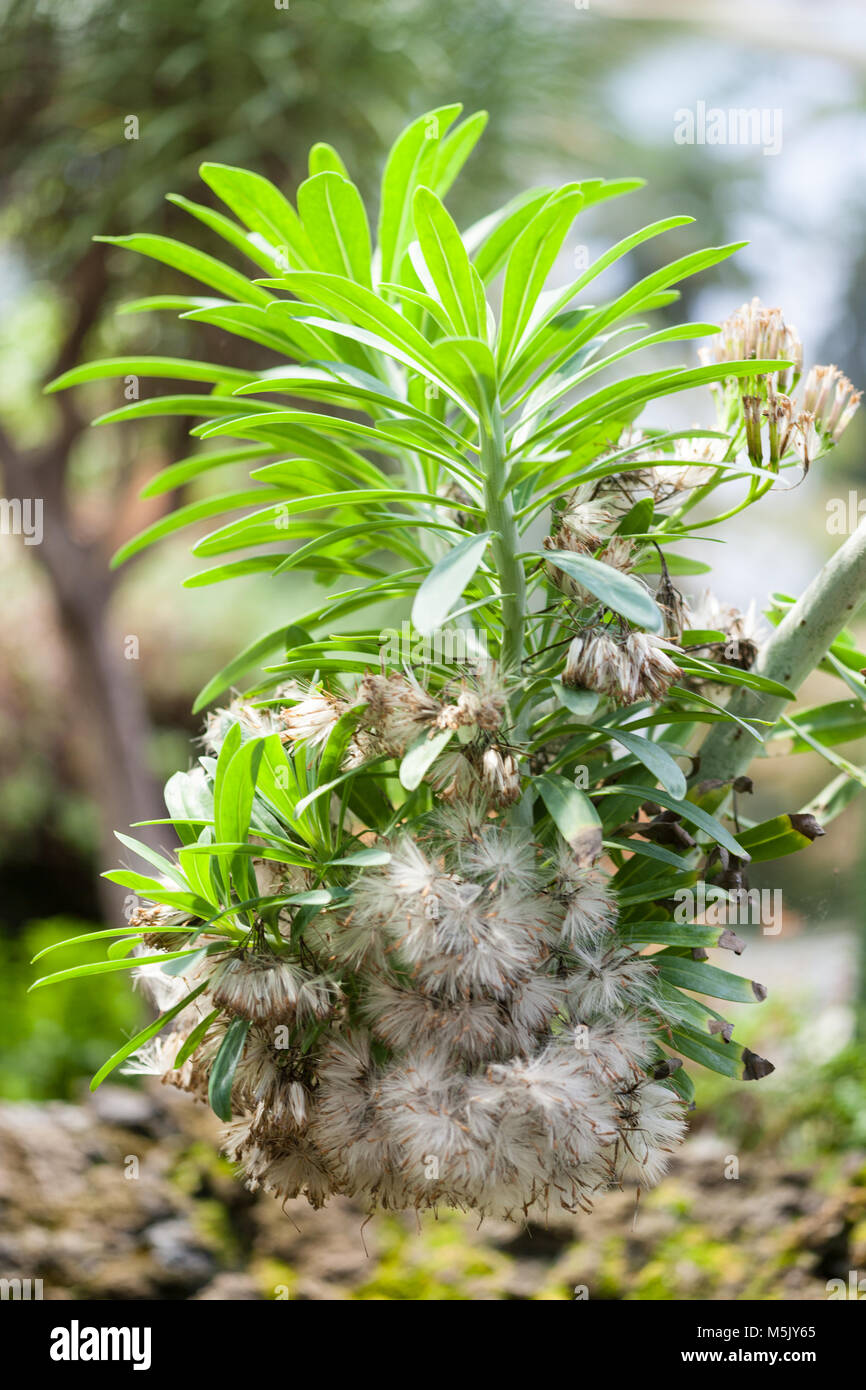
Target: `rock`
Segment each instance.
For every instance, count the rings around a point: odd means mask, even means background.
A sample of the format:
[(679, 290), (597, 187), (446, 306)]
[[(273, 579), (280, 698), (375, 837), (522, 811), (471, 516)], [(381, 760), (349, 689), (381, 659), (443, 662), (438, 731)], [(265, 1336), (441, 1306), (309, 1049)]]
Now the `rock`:
[(152, 1251), (156, 1268), (169, 1282), (178, 1284), (190, 1289), (198, 1288), (215, 1274), (216, 1266), (213, 1254), (202, 1243), (189, 1220), (179, 1217), (158, 1222), (146, 1229), (143, 1234), (145, 1243)]
[(103, 1124), (119, 1127), (143, 1135), (154, 1136), (166, 1130), (166, 1112), (157, 1104), (154, 1097), (147, 1092), (121, 1086), (102, 1085), (90, 1098), (89, 1103)]
[(224, 1272), (217, 1275), (207, 1285), (192, 1296), (192, 1301), (240, 1301), (263, 1300), (264, 1296), (253, 1279), (244, 1273), (236, 1272)]

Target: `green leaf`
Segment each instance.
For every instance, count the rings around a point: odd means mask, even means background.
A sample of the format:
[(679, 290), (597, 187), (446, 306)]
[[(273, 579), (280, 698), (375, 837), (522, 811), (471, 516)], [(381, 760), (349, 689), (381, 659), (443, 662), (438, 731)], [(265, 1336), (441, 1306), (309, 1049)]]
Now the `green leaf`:
[(300, 906), (323, 906), (333, 901), (333, 895), (325, 889), (316, 889), (294, 894), (284, 899), (288, 903)]
[[(665, 563), (668, 573), (673, 576), (690, 576), (710, 573), (713, 567), (706, 562), (665, 550)], [(639, 559), (632, 568), (632, 573), (639, 574), (655, 574), (661, 572), (661, 561), (657, 553), (653, 552)]]
[[(97, 426), (165, 416), (191, 416), (216, 418), (237, 415), (238, 403), (233, 398), (200, 393), (198, 394), (162, 395), (139, 400), (100, 415), (92, 421), (92, 426)], [(260, 415), (267, 415), (272, 408), (262, 402), (252, 401), (247, 403), (250, 410), (254, 410)]]
[[(669, 230), (694, 222), (694, 218), (686, 215), (679, 215), (658, 221), (639, 230), (617, 243), (596, 259), (578, 279), (560, 291), (551, 291), (544, 313), (535, 327), (529, 347), (543, 328), (564, 309), (594, 280), (604, 271), (642, 243)], [(586, 203), (585, 185), (581, 185), (584, 195), (584, 207)]]
[(286, 198), (268, 179), (254, 172), (217, 163), (201, 164), (199, 172), (204, 181), (235, 213), (251, 230), (258, 233), (276, 250), (281, 250), (288, 264), (304, 267), (317, 265), (316, 252), (294, 209)]
[(208, 1090), (208, 1097), (211, 1107), (218, 1117), (226, 1123), (232, 1120), (231, 1096), (236, 1070), (244, 1051), (251, 1024), (250, 1020), (237, 1017), (230, 1023), (213, 1063), (210, 1074)]
[(195, 522), (230, 511), (251, 507), (264, 503), (277, 502), (286, 495), (283, 489), (254, 488), (241, 492), (219, 495), (179, 508), (147, 527), (117, 550), (110, 560), (111, 568), (116, 568), (143, 550), (169, 535)]
[[(106, 950), (106, 958), (111, 960), (129, 956), (135, 948), (143, 942), (143, 936), (139, 934), (125, 936), (109, 945)], [(174, 962), (175, 967), (180, 963)]]
[(441, 202), (429, 189), (420, 186), (415, 194), (413, 207), (415, 226), (424, 260), (443, 306), (457, 335), (472, 337), (480, 335), (487, 328), (479, 313), (479, 301), (476, 286), (480, 283), (456, 226)]
[(258, 266), (271, 274), (280, 267), (280, 259), (274, 248), (264, 246), (256, 235), (249, 233), (216, 209), (194, 202), (182, 195), (167, 194), (167, 201), (187, 212), (205, 225), (250, 259)]
[(159, 1032), (169, 1022), (191, 1003), (206, 987), (206, 982), (195, 988), (169, 1010), (161, 1014), (132, 1038), (130, 1039), (102, 1065), (90, 1082), (90, 1090), (95, 1091), (113, 1070)]
[(348, 856), (333, 860), (331, 865), (361, 868), (382, 866), (390, 862), (392, 857), (390, 852), (380, 849), (371, 848), (361, 850)]
[(844, 771), (823, 788), (808, 804), (801, 808), (801, 814), (813, 814), (823, 825), (837, 817), (863, 789), (862, 784), (851, 779)]
[(685, 775), (671, 756), (656, 743), (639, 735), (628, 732), (616, 725), (607, 729), (609, 737), (620, 744), (637, 757), (669, 793), (673, 797), (680, 800), (686, 797), (687, 787)]
[(433, 567), (418, 589), (412, 608), (412, 620), (417, 631), (424, 637), (429, 636), (443, 624), (453, 606), (460, 598), (481, 564), (482, 558), (493, 533), (488, 531), (477, 535), (469, 536), (451, 548)]
[(792, 824), (789, 815), (782, 814), (739, 833), (740, 842), (749, 854), (752, 862), (757, 863), (776, 859), (808, 847), (812, 842), (809, 837), (796, 830)]
[(249, 372), (216, 364), (176, 358), (151, 356), (147, 357), (126, 357), (95, 360), (65, 372), (47, 384), (44, 391), (51, 393), (87, 382), (131, 375), (218, 383), (225, 382), (244, 384), (252, 378)]
[[(329, 796), (338, 787), (353, 782), (360, 774), (360, 769), (355, 766), (346, 770), (329, 782), (318, 784), (315, 789), (299, 800), (294, 807), (294, 815), (301, 818), (308, 808), (321, 798)], [(375, 766), (390, 760), (389, 755), (384, 754), (366, 761), (364, 765), (364, 774), (369, 773)]]
[(308, 161), (309, 173), (311, 177), (323, 172), (331, 171), (339, 174), (348, 179), (349, 175), (345, 165), (341, 157), (334, 147), (325, 142), (317, 142), (310, 149)]
[(167, 905), (195, 916), (207, 915), (208, 904), (195, 894), (176, 891), (165, 887), (160, 881), (126, 870), (114, 870), (100, 875), (109, 881), (130, 889), (148, 901)]
[(679, 924), (668, 921), (653, 921), (641, 923), (627, 923), (618, 928), (618, 934), (625, 942), (635, 945), (659, 944), (682, 948), (715, 948), (719, 946), (719, 940), (727, 929), (721, 926), (709, 926), (701, 924)]
[(553, 191), (550, 187), (525, 190), (503, 207), (482, 219), (467, 230), (463, 238), (468, 250), (474, 258), (474, 264), (483, 282), (490, 282), (506, 262), (508, 255), (520, 233), (532, 220), (549, 199)]
[[(415, 531), (422, 528), (446, 531), (450, 529), (435, 522), (424, 522), (411, 517), (402, 517), (393, 513), (384, 513), (378, 518), (381, 528), (372, 542), (370, 536), (372, 518), (343, 527), (324, 524), (321, 533), (291, 553), (275, 566), (271, 556), (271, 567), (275, 576), (296, 568), (318, 568), (326, 562), (346, 571), (351, 563), (359, 564), (361, 554), (367, 553), (371, 546), (378, 550), (406, 555), (410, 558), (421, 558), (422, 553), (411, 536), (399, 539), (397, 533), (404, 530)], [(363, 542), (360, 546), (347, 547), (342, 543), (357, 536)], [(333, 557), (325, 557), (323, 552), (334, 546), (339, 547)]]
[(182, 875), (175, 864), (169, 859), (148, 845), (133, 838), (116, 831), (115, 836), (120, 842), (158, 870), (162, 875), (171, 880), (182, 890), (186, 889), (187, 885)]
[[(475, 419), (471, 407), (455, 388), (454, 384), (431, 364), (435, 358), (426, 342), (421, 356), (415, 355), (392, 339), (353, 323), (346, 323), (312, 317), (304, 321), (311, 326), (325, 328), (339, 337), (344, 337), (392, 358), (419, 375), (452, 399), (470, 418)], [(408, 320), (403, 320), (404, 324), (408, 325)]]
[(439, 142), (433, 152), (432, 161), (428, 158), (423, 167), (424, 174), (429, 177), (432, 186), (440, 197), (444, 198), (475, 146), (487, 123), (488, 115), (487, 111), (478, 111), (467, 118)]
[(317, 774), (317, 781), (321, 783), (329, 782), (339, 774), (345, 755), (366, 707), (366, 704), (356, 704), (342, 713), (329, 733), (320, 759)]
[(216, 1008), (202, 1018), (188, 1036), (176, 1056), (174, 1063), (174, 1070), (182, 1067), (186, 1061), (196, 1050), (211, 1025), (218, 1017), (221, 1009)]
[[(735, 722), (745, 733), (759, 744), (763, 745), (763, 736), (753, 728), (750, 723), (740, 718), (729, 709), (719, 705), (705, 695), (677, 686), (671, 685), (668, 691), (668, 700), (675, 699), (679, 701), (697, 705), (701, 708), (713, 711), (713, 718), (719, 720), (729, 720)], [(702, 719), (701, 713), (689, 710), (685, 712), (695, 719)], [(752, 723), (767, 723), (753, 717)], [(664, 722), (662, 715), (656, 717), (656, 722)]]
[(518, 236), (508, 259), (504, 284), (497, 350), (497, 363), (501, 369), (507, 365), (519, 343), (549, 273), (558, 255), (566, 235), (583, 202), (583, 196), (578, 185), (570, 185), (553, 195)]
[(621, 907), (629, 907), (639, 904), (659, 902), (669, 898), (679, 889), (691, 887), (696, 883), (698, 878), (697, 869), (691, 869), (689, 872), (660, 880), (651, 880), (651, 887), (636, 891), (630, 891), (617, 895)]
[(162, 311), (183, 315), (187, 311), (201, 309), (216, 308), (220, 306), (233, 307), (227, 300), (215, 297), (172, 295), (147, 296), (120, 304), (115, 311), (119, 314)]
[(196, 954), (196, 950), (186, 950), (175, 952), (162, 952), (156, 955), (135, 957), (130, 960), (112, 960), (85, 964), (63, 970), (37, 980), (29, 988), (28, 992), (51, 984), (92, 975), (112, 972), (123, 969), (137, 968), (145, 965), (165, 962)]
[(608, 607), (630, 621), (657, 633), (663, 630), (663, 616), (654, 599), (638, 581), (599, 560), (575, 552), (552, 549), (533, 552), (573, 578)]
[(670, 983), (695, 992), (733, 1002), (753, 1003), (766, 997), (766, 989), (752, 981), (700, 961), (696, 961), (683, 957), (660, 954), (653, 957), (653, 963), (658, 968), (660, 975)]
[(645, 277), (633, 285), (609, 305), (597, 311), (588, 330), (595, 336), (623, 315), (640, 308), (647, 296), (653, 294), (721, 262), (746, 245), (746, 241), (718, 247), (707, 248), (683, 256)]
[(460, 103), (438, 108), (422, 115), (402, 132), (389, 153), (382, 179), (378, 235), (381, 264), (381, 279), (389, 281), (398, 280), (403, 256), (411, 238), (412, 218), (412, 202), (416, 188), (422, 180), (422, 171), (433, 141), (438, 142), (462, 110)]
[(274, 453), (273, 447), (265, 445), (249, 445), (232, 449), (217, 451), (202, 451), (182, 459), (156, 473), (140, 491), (139, 496), (146, 498), (163, 494), (181, 486), (204, 473), (232, 463), (258, 461)]
[(587, 795), (561, 775), (547, 773), (535, 778), (535, 786), (541, 795), (546, 807), (558, 829), (573, 851), (578, 864), (584, 866), (594, 863), (600, 854), (602, 846), (602, 826), (598, 813)]
[(723, 632), (713, 629), (684, 629), (682, 633), (682, 640), (681, 645), (686, 648), (692, 646), (704, 646), (724, 642), (726, 638)]
[(796, 694), (783, 684), (753, 672), (744, 670), (718, 662), (696, 657), (685, 652), (680, 663), (685, 671), (705, 675), (710, 679), (723, 684), (731, 684), (775, 695), (792, 701)]
[(251, 281), (213, 257), (172, 239), (152, 234), (134, 234), (125, 236), (96, 236), (95, 240), (138, 252), (166, 264), (240, 302), (265, 305), (271, 302), (272, 296), (254, 285)]
[(560, 679), (551, 681), (551, 686), (558, 701), (573, 714), (582, 720), (590, 717), (599, 703), (600, 695), (596, 692), (563, 685)]
[(179, 771), (172, 776), (165, 785), (164, 796), (167, 808), (171, 817), (176, 821), (191, 822), (203, 821), (210, 822), (213, 818), (213, 797), (204, 770), (199, 766), (188, 772)]
[(437, 341), (433, 346), (432, 353), (434, 363), (445, 379), (451, 381), (462, 395), (475, 406), (482, 418), (489, 419), (494, 406), (497, 392), (496, 368), (492, 353), (487, 344), (476, 339), (451, 337)]
[(684, 870), (689, 870), (690, 866), (687, 860), (662, 847), (651, 842), (645, 842), (634, 838), (612, 836), (604, 841), (605, 846), (628, 851), (638, 856), (651, 859)]
[[(263, 753), (262, 739), (248, 739), (230, 756), (224, 767), (222, 754), (229, 744), (228, 736), (224, 741), (218, 765), (214, 791), (214, 810), (215, 832), (218, 841), (245, 841), (248, 833), (258, 769)], [(234, 724), (231, 729), (240, 731), (240, 725)]]
[(684, 1024), (672, 1031), (673, 1047), (691, 1060), (717, 1073), (733, 1079), (739, 1079), (741, 1074), (740, 1069), (742, 1048), (731, 1043), (727, 1044), (705, 1033), (701, 1034)]
[(532, 438), (535, 446), (550, 435), (556, 435), (558, 448), (576, 448), (596, 430), (603, 427), (613, 414), (630, 419), (636, 418), (640, 408), (647, 402), (700, 386), (708, 386), (729, 378), (743, 378), (778, 370), (781, 364), (774, 360), (754, 360), (747, 362), (730, 362), (693, 368), (679, 367), (666, 371), (638, 374), (600, 389), (537, 431)]
[(600, 796), (611, 795), (632, 797), (640, 801), (648, 800), (659, 803), (667, 808), (680, 814), (684, 820), (697, 826), (731, 853), (740, 858), (749, 859), (748, 855), (741, 844), (732, 836), (718, 820), (689, 801), (675, 798), (666, 792), (652, 787), (617, 782), (614, 786), (598, 788), (594, 795)]
[[(209, 324), (235, 335), (266, 347), (284, 356), (288, 354), (300, 361), (323, 355), (332, 355), (332, 350), (325, 336), (316, 333), (305, 325), (297, 323), (285, 313), (292, 308), (301, 309), (285, 301), (272, 300), (268, 307), (257, 304), (237, 304), (220, 301), (191, 306), (181, 317), (192, 322)], [(277, 318), (277, 310), (287, 315), (283, 318)], [(275, 310), (266, 314), (266, 308)]]
[(209, 852), (212, 845), (212, 833), (209, 826), (203, 829), (196, 843), (185, 844), (178, 852), (178, 858), (188, 879), (191, 888), (199, 894), (201, 898), (209, 904), (208, 917), (213, 907), (220, 904), (221, 898), (211, 874), (211, 865), (205, 858), (196, 854), (196, 850), (203, 849)]
[(689, 1108), (693, 1107), (696, 1093), (694, 1083), (690, 1075), (682, 1067), (674, 1072), (661, 1083), (671, 1089)]
[(277, 629), (262, 636), (245, 648), (215, 675), (198, 694), (193, 706), (193, 713), (198, 713), (227, 688), (256, 668), (276, 650), (289, 651), (294, 647), (307, 644), (311, 638), (304, 628), (288, 625)]
[(338, 173), (325, 170), (302, 183), (298, 190), (298, 208), (307, 234), (323, 270), (342, 275), (371, 287), (371, 245), (369, 228), (363, 203), (356, 186)]
[(831, 746), (866, 737), (866, 709), (860, 700), (852, 699), (832, 702), (797, 711), (795, 722), (798, 730), (803, 730), (802, 734), (796, 735), (786, 723), (780, 722), (770, 732), (768, 739), (793, 738), (791, 752), (796, 753), (808, 751), (813, 747), (806, 741), (805, 734), (809, 734), (821, 744)]
[(404, 755), (400, 764), (399, 777), (402, 786), (411, 791), (419, 786), (428, 770), (453, 736), (453, 730), (442, 730), (430, 736), (425, 732), (415, 739)]
[[(430, 425), (431, 419), (424, 411), (416, 410), (385, 383), (357, 368), (330, 361), (326, 366), (318, 367), (307, 365), (279, 367), (236, 390), (238, 395), (278, 391), (306, 399), (327, 401), (367, 410), (367, 414), (376, 415), (378, 410), (369, 410), (368, 406), (383, 407), (390, 412), (399, 412)], [(460, 443), (460, 436), (453, 436)]]
[[(216, 856), (233, 856), (241, 854), (274, 862), (303, 867), (310, 867), (309, 852), (301, 852), (302, 847), (281, 848), (246, 842), (218, 842), (214, 841), (188, 846), (179, 853), (193, 860)], [(282, 839), (282, 844), (288, 846), (292, 843)]]
[(641, 536), (650, 531), (653, 521), (655, 503), (653, 497), (645, 497), (635, 503), (618, 524), (615, 534), (630, 536)]
[(326, 510), (342, 506), (362, 508), (372, 503), (392, 503), (424, 501), (459, 510), (461, 505), (459, 501), (396, 489), (358, 489), (305, 497), (265, 508), (238, 521), (234, 521), (205, 536), (191, 548), (196, 556), (215, 556), (247, 545), (275, 542), (285, 535), (287, 517)]
[[(125, 944), (129, 941), (140, 939), (141, 929), (137, 928), (112, 928), (86, 933), (75, 937), (52, 943), (41, 950), (31, 958), (31, 964), (52, 952), (66, 947), (95, 940), (121, 936)], [(164, 926), (159, 930), (180, 933), (189, 933), (191, 927), (187, 924), (174, 927)]]
[[(322, 306), (338, 317), (345, 318), (350, 325), (383, 338), (417, 358), (422, 365), (430, 359), (430, 344), (409, 320), (372, 290), (343, 276), (324, 272), (289, 272), (282, 278), (285, 286), (300, 297)], [(328, 328), (332, 332), (344, 333), (347, 325), (332, 320), (322, 321), (311, 317), (308, 322)], [(371, 346), (370, 340), (356, 335), (355, 340)]]
[(862, 786), (866, 788), (866, 770), (856, 765), (815, 738), (803, 728), (793, 719), (783, 713), (782, 722), (787, 725), (792, 732), (804, 741), (827, 762), (856, 781)]

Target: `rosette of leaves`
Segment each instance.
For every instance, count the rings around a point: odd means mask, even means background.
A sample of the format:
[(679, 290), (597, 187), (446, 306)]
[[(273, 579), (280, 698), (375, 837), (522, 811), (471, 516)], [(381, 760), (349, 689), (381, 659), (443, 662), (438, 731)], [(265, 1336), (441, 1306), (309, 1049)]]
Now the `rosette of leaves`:
[[(71, 370), (52, 389), (129, 375), (191, 384), (110, 410), (103, 422), (190, 414), (200, 446), (146, 484), (153, 498), (244, 464), (248, 482), (187, 501), (123, 546), (114, 563), (204, 518), (213, 526), (192, 548), (206, 565), (185, 582), (195, 588), (258, 573), (308, 572), (324, 585), (323, 600), (307, 613), (289, 611), (206, 685), (197, 710), (246, 681), (248, 690), (209, 717), (206, 754), (166, 786), (167, 817), (181, 844), (169, 857), (123, 834), (118, 837), (148, 868), (108, 874), (136, 899), (128, 925), (97, 934), (114, 939), (104, 963), (65, 970), (37, 982), (132, 968), (148, 981), (160, 1014), (104, 1064), (93, 1085), (131, 1058), (209, 1100), (228, 1125), (226, 1144), (253, 1183), (318, 1203), (335, 1190), (396, 1206), (447, 1203), (515, 1213), (536, 1204), (583, 1205), (612, 1182), (654, 1182), (681, 1131), (693, 1064), (750, 1081), (772, 1068), (737, 1039), (722, 1008), (764, 997), (764, 988), (707, 957), (744, 944), (727, 926), (676, 911), (684, 890), (741, 891), (749, 863), (805, 848), (821, 827), (801, 814), (753, 824), (724, 779), (686, 782), (704, 727), (731, 721), (759, 749), (769, 724), (726, 712), (728, 686), (789, 700), (794, 693), (727, 652), (725, 631), (693, 629), (675, 578), (709, 569), (677, 548), (762, 496), (804, 457), (791, 428), (780, 446), (778, 397), (795, 386), (800, 363), (778, 353), (731, 355), (723, 335), (705, 362), (625, 374), (635, 353), (715, 336), (712, 323), (651, 328), (642, 317), (673, 303), (682, 280), (721, 263), (737, 246), (689, 251), (607, 299), (595, 283), (634, 248), (691, 221), (675, 215), (634, 232), (567, 282), (551, 287), (574, 224), (603, 202), (638, 190), (639, 178), (534, 188), (461, 233), (443, 201), (485, 126), (453, 105), (424, 115), (400, 135), (383, 168), (376, 240), (362, 199), (335, 149), (317, 144), (295, 204), (258, 173), (207, 163), (201, 177), (226, 210), (177, 199), (223, 245), (226, 259), (147, 232), (108, 238), (200, 284), (125, 308), (176, 313), (246, 340), (262, 363), (251, 371), (208, 362), (128, 356)], [(719, 409), (716, 429), (637, 429), (645, 405), (701, 385), (713, 389)], [(376, 616), (387, 610), (411, 624), (412, 651), (386, 656)], [(799, 742), (833, 758), (831, 708), (795, 726)], [(744, 488), (739, 507), (695, 521), (693, 508), (731, 481)], [(828, 820), (864, 778), (847, 763), (821, 814)], [(846, 633), (832, 666), (862, 696)], [(761, 450), (761, 410), (771, 425), (768, 452)]]

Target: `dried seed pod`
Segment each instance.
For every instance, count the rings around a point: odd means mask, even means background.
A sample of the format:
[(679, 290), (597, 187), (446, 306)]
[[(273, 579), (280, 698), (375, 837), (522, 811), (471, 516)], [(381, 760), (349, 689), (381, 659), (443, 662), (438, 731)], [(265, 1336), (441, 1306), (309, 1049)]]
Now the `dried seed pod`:
[(826, 834), (824, 829), (813, 815), (808, 813), (789, 813), (789, 819), (793, 828), (813, 842), (817, 838)]

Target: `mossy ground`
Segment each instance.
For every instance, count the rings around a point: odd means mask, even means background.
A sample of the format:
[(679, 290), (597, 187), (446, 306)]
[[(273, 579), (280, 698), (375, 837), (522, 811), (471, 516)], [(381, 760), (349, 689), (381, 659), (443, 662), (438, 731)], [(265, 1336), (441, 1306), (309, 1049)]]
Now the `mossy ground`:
[(2, 1273), (43, 1278), (46, 1298), (132, 1298), (406, 1301), (476, 1301), (824, 1299), (829, 1279), (866, 1268), (866, 1147), (858, 1141), (866, 1077), (856, 1051), (842, 1052), (795, 1087), (778, 1086), (767, 1094), (760, 1127), (753, 1123), (751, 1091), (740, 1108), (710, 1092), (695, 1115), (691, 1137), (660, 1186), (636, 1203), (633, 1192), (612, 1194), (590, 1215), (552, 1217), (549, 1225), (510, 1226), (450, 1212), (421, 1216), (381, 1213), (371, 1218), (345, 1200), (314, 1213), (304, 1202), (279, 1203), (244, 1191), (215, 1147), (213, 1116), (166, 1087), (140, 1092), (109, 1086), (85, 1103), (0, 1106), (0, 1198), (5, 1204)]

